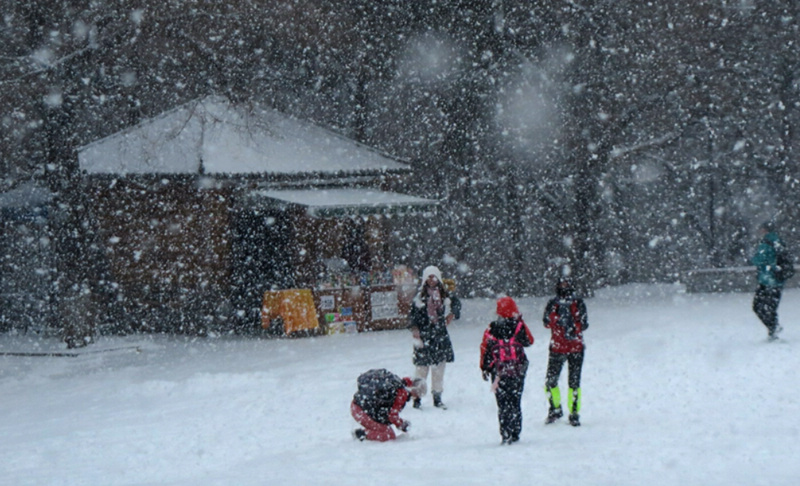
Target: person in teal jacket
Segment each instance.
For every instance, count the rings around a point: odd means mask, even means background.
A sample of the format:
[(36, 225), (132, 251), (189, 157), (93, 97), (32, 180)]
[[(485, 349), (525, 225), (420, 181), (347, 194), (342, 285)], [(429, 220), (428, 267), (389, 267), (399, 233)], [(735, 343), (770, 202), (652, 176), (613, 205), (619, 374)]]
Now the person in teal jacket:
[(761, 240), (754, 255), (751, 259), (751, 263), (757, 267), (758, 275), (758, 284), (753, 301), (753, 310), (768, 330), (768, 336), (770, 340), (778, 339), (778, 334), (783, 330), (778, 321), (777, 309), (781, 299), (784, 282), (776, 278), (775, 269), (777, 262), (777, 249), (784, 245), (770, 223), (763, 223), (760, 228)]

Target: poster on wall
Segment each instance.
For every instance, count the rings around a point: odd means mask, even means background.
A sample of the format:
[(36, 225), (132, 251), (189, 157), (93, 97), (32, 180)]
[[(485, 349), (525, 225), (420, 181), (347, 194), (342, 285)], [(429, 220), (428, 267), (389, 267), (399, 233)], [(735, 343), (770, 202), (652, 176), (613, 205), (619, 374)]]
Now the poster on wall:
[(325, 310), (331, 310), (335, 309), (335, 300), (333, 295), (324, 295), (320, 297), (320, 309)]
[(372, 320), (389, 319), (401, 317), (398, 302), (397, 293), (394, 291), (388, 291), (386, 292), (372, 292), (370, 295), (370, 301), (372, 313)]

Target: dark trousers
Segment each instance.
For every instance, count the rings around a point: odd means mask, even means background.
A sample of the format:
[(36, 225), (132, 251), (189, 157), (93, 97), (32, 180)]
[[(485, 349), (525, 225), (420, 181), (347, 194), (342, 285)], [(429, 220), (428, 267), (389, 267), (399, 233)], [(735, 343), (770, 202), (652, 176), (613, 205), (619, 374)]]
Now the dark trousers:
[(517, 377), (506, 377), (499, 379), (498, 388), (495, 394), (498, 410), (498, 417), (501, 436), (504, 441), (518, 441), (520, 436), (522, 427), (522, 417), (521, 400), (524, 386), (525, 374)]
[(582, 366), (584, 358), (584, 352), (572, 353), (555, 353), (551, 351), (549, 355), (546, 377), (546, 386), (548, 389), (557, 387), (560, 375), (565, 361), (568, 362), (568, 387), (576, 391), (580, 386)]
[(773, 334), (778, 325), (777, 309), (781, 299), (782, 291), (781, 287), (770, 287), (763, 285), (759, 285), (755, 293), (752, 309), (762, 322), (767, 328), (770, 334)]

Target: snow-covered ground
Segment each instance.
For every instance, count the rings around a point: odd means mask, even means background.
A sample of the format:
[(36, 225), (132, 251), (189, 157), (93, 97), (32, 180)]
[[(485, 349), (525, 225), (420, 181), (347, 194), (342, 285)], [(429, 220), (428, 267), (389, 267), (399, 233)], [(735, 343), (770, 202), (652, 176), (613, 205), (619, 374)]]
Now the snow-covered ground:
[[(528, 351), (531, 362), (523, 401), (524, 425), (520, 443), (501, 447), (494, 400), (478, 369), (478, 346), (485, 326), (493, 317), (493, 300), (465, 300), (463, 318), (450, 327), (457, 359), (447, 370), (444, 398), (449, 410), (433, 409), (427, 396), (422, 411), (408, 407), (401, 415), (412, 422), (411, 432), (392, 443), (362, 443), (352, 440), (349, 406), (359, 372), (382, 366), (402, 375), (412, 374), (410, 335), (403, 330), (291, 340), (264, 340), (229, 337), (198, 339), (159, 336), (105, 337), (78, 357), (0, 357), (0, 484), (6, 485), (465, 485), (469, 484), (608, 485), (800, 485), (800, 352), (800, 290), (787, 290), (780, 308), (784, 340), (768, 344), (764, 328), (750, 310), (751, 294), (684, 294), (679, 286), (628, 286), (602, 291), (588, 303), (590, 325), (583, 379), (582, 427), (542, 424), (546, 411), (543, 383), (548, 338), (540, 318), (546, 298), (518, 299), (537, 342)], [(34, 341), (26, 336), (0, 335), (0, 352), (59, 349), (56, 341)], [(99, 353), (94, 350), (134, 345), (141, 348)]]

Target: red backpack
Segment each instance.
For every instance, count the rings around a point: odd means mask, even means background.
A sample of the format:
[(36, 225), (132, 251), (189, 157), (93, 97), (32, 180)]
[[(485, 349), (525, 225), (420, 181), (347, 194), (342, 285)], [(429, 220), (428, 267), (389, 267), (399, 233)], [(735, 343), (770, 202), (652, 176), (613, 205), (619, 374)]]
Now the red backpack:
[(495, 370), (497, 376), (502, 377), (515, 377), (520, 376), (524, 373), (525, 367), (525, 355), (523, 347), (516, 339), (517, 334), (521, 331), (523, 324), (520, 320), (511, 338), (507, 340), (501, 339), (496, 339), (496, 343), (492, 349), (492, 361), (491, 365)]

